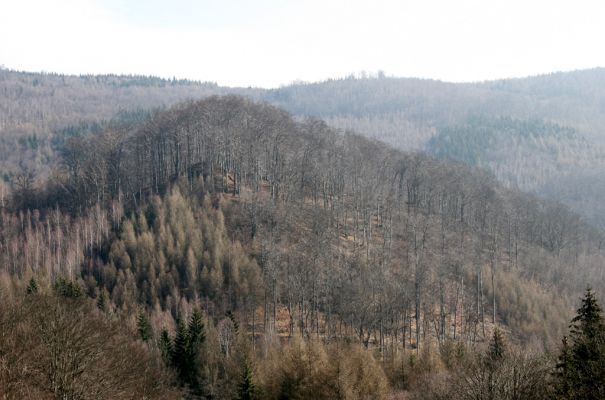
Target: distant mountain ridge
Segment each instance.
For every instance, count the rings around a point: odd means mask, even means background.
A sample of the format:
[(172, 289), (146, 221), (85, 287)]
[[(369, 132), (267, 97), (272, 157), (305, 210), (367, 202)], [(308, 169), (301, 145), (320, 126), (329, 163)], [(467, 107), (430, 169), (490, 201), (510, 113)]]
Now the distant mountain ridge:
[[(386, 142), (403, 150), (425, 151), (436, 157), (454, 159), (487, 169), (505, 184), (566, 203), (598, 225), (605, 226), (605, 215), (600, 204), (605, 192), (594, 188), (605, 187), (605, 96), (605, 68), (555, 73), (525, 78), (458, 84), (430, 80), (397, 78), (351, 79), (332, 80), (311, 84), (294, 85), (270, 91), (266, 99), (296, 114), (319, 116), (335, 127), (355, 131)], [(593, 182), (591, 190), (587, 190), (587, 182)]]
[(574, 129), (538, 120), (516, 120), (509, 117), (502, 117), (493, 119), (477, 117), (469, 119), (466, 123), (441, 129), (429, 141), (426, 148), (429, 153), (441, 159), (454, 159), (492, 171), (501, 182), (528, 191), (533, 191), (566, 173), (575, 172), (582, 168), (589, 169), (596, 166), (602, 167), (605, 159), (601, 146), (594, 146)]
[[(278, 105), (299, 118), (314, 117), (322, 118), (333, 127), (357, 132), (386, 142), (406, 151), (426, 151), (437, 157), (452, 158), (486, 168), (506, 184), (562, 201), (589, 217), (605, 220), (596, 210), (603, 193), (585, 190), (585, 186), (574, 188), (581, 182), (597, 179), (595, 187), (605, 187), (604, 171), (605, 119), (605, 68), (555, 73), (531, 77), (474, 83), (450, 83), (427, 79), (383, 77), (333, 79), (315, 83), (298, 83), (276, 89), (228, 88), (209, 83), (138, 76), (103, 75), (99, 76), (73, 76), (0, 70), (0, 165), (5, 183), (13, 182), (22, 171), (44, 174), (57, 158), (52, 142), (66, 127), (111, 120), (117, 113), (166, 108), (178, 102), (221, 94), (237, 94)], [(570, 134), (561, 136), (548, 135), (529, 140), (540, 127), (556, 126)], [(516, 127), (503, 129), (493, 121), (515, 121)], [(436, 147), (438, 143), (447, 144), (447, 152)], [(564, 179), (566, 183), (564, 191), (559, 186)], [(459, 157), (451, 152), (455, 150), (465, 156)]]

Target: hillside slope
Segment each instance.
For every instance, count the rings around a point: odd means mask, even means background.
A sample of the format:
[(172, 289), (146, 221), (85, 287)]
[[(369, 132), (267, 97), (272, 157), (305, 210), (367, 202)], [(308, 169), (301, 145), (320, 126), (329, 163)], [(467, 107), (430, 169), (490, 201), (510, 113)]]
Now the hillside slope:
[[(587, 189), (579, 183), (597, 178), (596, 187), (603, 187), (605, 128), (605, 91), (602, 84), (605, 79), (605, 69), (595, 69), (473, 84), (454, 84), (428, 80), (388, 78), (341, 79), (312, 84), (293, 85), (267, 92), (265, 98), (296, 114), (319, 116), (335, 127), (354, 130), (367, 136), (380, 139), (401, 149), (427, 151), (434, 155), (457, 159), (475, 165), (478, 158), (484, 159), (480, 165), (493, 173), (504, 183), (569, 205), (599, 226), (605, 226), (605, 216), (601, 213), (600, 200), (605, 193)], [(540, 126), (551, 125), (568, 131), (569, 135), (545, 137)], [(445, 137), (461, 156), (434, 147)], [(511, 120), (517, 121), (511, 130), (485, 120), (499, 121)], [(519, 140), (522, 136), (541, 135), (546, 142)], [(497, 143), (490, 140), (496, 136), (500, 137)], [(564, 180), (565, 188), (559, 183)]]
[[(519, 304), (543, 292), (545, 302), (534, 298), (541, 308), (558, 304), (549, 288), (556, 287), (557, 294), (577, 295), (589, 281), (602, 290), (593, 279), (600, 256), (600, 235), (560, 205), (543, 202), (500, 186), (488, 176), (460, 164), (439, 162), (421, 155), (409, 155), (356, 135), (338, 133), (319, 121), (296, 122), (284, 111), (236, 97), (212, 97), (204, 101), (181, 104), (129, 129), (67, 140), (63, 151), (65, 171), (48, 182), (45, 192), (15, 192), (15, 208), (43, 208), (57, 206), (71, 211), (112, 205), (103, 221), (107, 231), (109, 220), (120, 221), (114, 210), (138, 208), (154, 195), (163, 196), (178, 182), (186, 199), (155, 204), (144, 213), (146, 222), (131, 220), (132, 226), (169, 222), (174, 214), (186, 219), (174, 226), (172, 237), (190, 241), (196, 235), (182, 232), (200, 211), (196, 195), (227, 193), (216, 198), (227, 217), (225, 231), (258, 259), (264, 272), (295, 280), (278, 280), (279, 287), (265, 286), (274, 302), (299, 304), (300, 311), (336, 313), (343, 321), (353, 322), (361, 337), (385, 322), (379, 308), (399, 321), (415, 313), (418, 333), (436, 323), (443, 338), (460, 328), (469, 336), (472, 325), (459, 326), (459, 304), (476, 304), (477, 314), (464, 324), (484, 324), (488, 315), (509, 325), (521, 340), (553, 334), (536, 326), (552, 326), (552, 315), (562, 315), (563, 311), (524, 314)], [(191, 288), (193, 294), (204, 288), (205, 295), (236, 290), (222, 285), (223, 277), (193, 286), (186, 265), (207, 264), (204, 246), (183, 245), (151, 259), (168, 259), (179, 274), (173, 278), (179, 288)], [(103, 248), (113, 250), (88, 265), (112, 264), (110, 269), (149, 268), (153, 265), (117, 261), (140, 258), (128, 249), (135, 245), (108, 243)], [(506, 288), (524, 288), (527, 280), (543, 289), (531, 289), (521, 297), (500, 300), (490, 292), (508, 296)], [(161, 278), (147, 272), (134, 281), (162, 288)], [(136, 235), (158, 237), (164, 228), (156, 227), (147, 234), (147, 228), (135, 228)], [(114, 247), (127, 250), (128, 255), (112, 256)], [(208, 276), (225, 275), (224, 269), (207, 271)], [(156, 248), (170, 247), (171, 240), (158, 242)], [(129, 241), (131, 227), (118, 236)], [(166, 288), (176, 304), (181, 296)], [(459, 286), (464, 282), (475, 281), (473, 289)], [(438, 308), (442, 316), (429, 323)], [(487, 286), (484, 275), (489, 273), (493, 282)], [(182, 211), (171, 210), (174, 201)], [(376, 297), (378, 292), (392, 295)]]
[[(350, 397), (385, 399), (389, 390), (400, 388), (423, 393), (439, 373), (462, 373), (461, 364), (473, 371), (473, 357), (482, 353), (499, 326), (512, 346), (523, 350), (523, 358), (511, 360), (536, 382), (547, 382), (548, 360), (531, 356), (533, 351), (555, 350), (569, 322), (576, 299), (590, 281), (601, 298), (605, 290), (601, 279), (602, 235), (565, 207), (505, 188), (484, 172), (459, 163), (404, 152), (355, 134), (335, 130), (320, 120), (297, 121), (280, 108), (234, 95), (178, 104), (128, 125), (118, 125), (92, 135), (74, 136), (60, 143), (61, 165), (40, 187), (18, 188), (0, 214), (0, 287), (16, 299), (54, 288), (55, 296), (76, 297), (97, 307), (100, 321), (114, 320), (138, 333), (137, 347), (173, 371), (180, 388), (194, 398), (234, 399), (242, 381), (240, 370), (254, 376), (267, 399), (299, 396), (334, 399), (346, 390)], [(160, 388), (173, 393), (169, 382)]]
[(106, 75), (73, 76), (48, 73), (35, 73), (19, 72), (0, 68), (0, 165), (4, 180), (9, 181), (23, 172), (47, 176), (49, 166), (54, 165), (58, 158), (54, 141), (67, 128), (100, 123), (114, 119), (119, 113), (134, 113), (164, 108), (189, 99), (197, 99), (214, 94), (237, 92), (236, 89), (219, 88), (216, 84), (181, 80), (169, 80), (151, 77)]
[[(321, 117), (332, 127), (354, 131), (383, 141), (405, 151), (427, 151), (433, 155), (456, 159), (476, 165), (473, 160), (482, 158), (480, 166), (486, 168), (505, 184), (565, 203), (597, 225), (604, 226), (605, 220), (599, 203), (605, 193), (595, 190), (605, 186), (604, 128), (605, 94), (601, 84), (605, 79), (603, 68), (518, 79), (469, 84), (455, 84), (429, 80), (378, 77), (374, 78), (349, 78), (309, 84), (295, 84), (272, 90), (222, 88), (214, 84), (132, 76), (71, 76), (25, 73), (0, 69), (0, 162), (3, 174), (0, 194), (37, 176), (46, 177), (57, 160), (57, 141), (62, 141), (66, 131), (81, 133), (81, 125), (100, 124), (104, 126), (120, 112), (133, 113), (166, 107), (183, 100), (203, 98), (215, 94), (239, 94), (278, 105), (298, 117)], [(445, 136), (464, 158), (435, 149), (435, 143)], [(555, 126), (570, 134), (545, 136), (540, 131), (549, 126)], [(492, 121), (514, 120), (514, 127), (505, 129)], [(542, 137), (541, 141), (518, 139), (538, 134)], [(595, 180), (595, 185), (588, 191), (584, 182)], [(497, 143), (487, 140), (493, 136), (501, 137)]]

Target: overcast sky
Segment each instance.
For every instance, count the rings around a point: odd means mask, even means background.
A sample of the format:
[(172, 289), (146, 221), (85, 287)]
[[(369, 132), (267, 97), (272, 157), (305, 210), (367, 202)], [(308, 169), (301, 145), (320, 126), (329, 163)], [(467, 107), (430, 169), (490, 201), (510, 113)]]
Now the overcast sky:
[(0, 65), (19, 70), (71, 73), (129, 73), (214, 81), (222, 85), (274, 87), (297, 80), (314, 81), (345, 76), (352, 73), (384, 71), (389, 76), (421, 77), (453, 81), (471, 81), (532, 75), (549, 72), (605, 66), (605, 1), (513, 0), (500, 1), (478, 0), (378, 0), (368, 1), (346, 0), (256, 0), (252, 1), (234, 0), (0, 0)]

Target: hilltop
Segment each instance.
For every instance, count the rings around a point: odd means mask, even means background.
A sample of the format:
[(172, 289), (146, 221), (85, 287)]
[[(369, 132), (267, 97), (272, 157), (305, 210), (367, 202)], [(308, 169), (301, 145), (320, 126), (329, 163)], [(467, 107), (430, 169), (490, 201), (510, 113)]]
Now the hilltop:
[[(278, 105), (298, 117), (322, 117), (331, 127), (354, 131), (383, 141), (405, 151), (425, 151), (437, 157), (455, 159), (487, 169), (506, 185), (565, 203), (599, 226), (603, 221), (600, 204), (604, 159), (603, 115), (605, 70), (598, 69), (560, 73), (534, 77), (477, 83), (456, 84), (430, 80), (385, 77), (347, 78), (314, 83), (294, 84), (277, 89), (226, 88), (210, 83), (137, 76), (73, 76), (0, 70), (0, 158), (5, 183), (23, 180), (23, 176), (47, 176), (52, 165), (57, 161), (56, 144), (68, 136), (99, 131), (100, 127), (136, 119), (153, 109), (163, 109), (181, 101), (221, 94), (237, 94)], [(437, 144), (445, 138), (455, 152), (448, 152)], [(469, 137), (484, 139), (469, 143)], [(551, 134), (564, 130), (566, 135)], [(498, 136), (498, 141), (486, 139)]]

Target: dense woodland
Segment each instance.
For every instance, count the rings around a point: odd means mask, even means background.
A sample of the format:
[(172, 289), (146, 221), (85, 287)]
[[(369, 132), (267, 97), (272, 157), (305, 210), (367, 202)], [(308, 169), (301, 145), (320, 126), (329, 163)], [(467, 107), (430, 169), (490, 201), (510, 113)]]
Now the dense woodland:
[[(222, 94), (236, 94), (278, 105), (298, 118), (317, 117), (338, 129), (349, 130), (383, 141), (405, 151), (426, 151), (441, 158), (453, 156), (435, 150), (433, 144), (448, 135), (451, 143), (464, 153), (463, 161), (482, 159), (481, 165), (507, 185), (529, 191), (541, 197), (562, 202), (597, 226), (605, 226), (601, 199), (605, 194), (603, 132), (605, 121), (603, 114), (605, 74), (603, 68), (481, 83), (455, 84), (430, 80), (388, 77), (383, 73), (371, 75), (365, 74), (315, 83), (296, 83), (275, 89), (229, 88), (210, 83), (139, 76), (71, 76), (55, 74), (18, 72), (0, 68), (0, 164), (2, 175), (0, 182), (0, 202), (6, 197), (11, 185), (26, 180), (45, 180), (60, 161), (58, 144), (66, 135), (81, 132), (83, 126), (105, 125), (119, 114), (137, 114), (168, 107), (182, 101)], [(477, 135), (500, 138), (494, 141), (469, 142), (469, 138)], [(556, 135), (557, 129), (570, 134)]]
[[(605, 159), (601, 149), (593, 146), (573, 129), (538, 120), (524, 121), (507, 118), (490, 119), (476, 117), (468, 120), (465, 124), (446, 127), (438, 130), (437, 134), (430, 139), (427, 145), (428, 152), (441, 159), (454, 159), (492, 172), (500, 182), (512, 187), (516, 187), (526, 191), (531, 191), (561, 181), (560, 177), (589, 170), (600, 169)], [(555, 193), (551, 193), (552, 198), (557, 198)]]
[[(603, 153), (605, 121), (603, 115), (605, 73), (602, 68), (589, 70), (550, 74), (534, 77), (468, 84), (455, 84), (430, 80), (391, 78), (380, 74), (373, 76), (364, 75), (310, 84), (294, 84), (268, 92), (264, 98), (298, 115), (309, 115), (320, 117), (336, 128), (349, 129), (386, 142), (402, 150), (423, 150), (438, 156), (453, 156), (434, 151), (434, 140), (441, 141), (446, 135), (450, 138), (449, 142), (465, 155), (459, 159), (465, 162), (483, 158), (482, 167), (486, 168), (505, 183), (547, 198), (563, 202), (599, 226), (605, 226), (602, 210), (604, 157)], [(500, 138), (494, 141), (481, 140), (470, 141), (479, 137)], [(555, 133), (559, 130), (571, 133), (561, 136)]]
[[(14, 365), (16, 356), (25, 363), (22, 370), (2, 369), (0, 380), (9, 399), (23, 397), (24, 391), (41, 398), (131, 398), (133, 393), (150, 398), (304, 398), (381, 399), (391, 395), (415, 398), (591, 398), (570, 394), (589, 373), (601, 373), (605, 348), (594, 346), (595, 371), (577, 372), (584, 360), (581, 346), (587, 335), (599, 344), (601, 313), (598, 303), (603, 294), (603, 234), (560, 203), (544, 201), (500, 185), (492, 175), (458, 162), (437, 160), (421, 154), (409, 154), (355, 134), (336, 130), (318, 119), (297, 120), (279, 108), (233, 95), (183, 103), (163, 111), (129, 114), (92, 128), (80, 124), (55, 143), (58, 163), (45, 180), (23, 179), (12, 185), (0, 214), (0, 257), (3, 304), (0, 320), (7, 327), (0, 351), (0, 365)], [(589, 283), (595, 291), (586, 293), (582, 304), (591, 303), (588, 329), (577, 316), (569, 341), (561, 344), (579, 300)], [(123, 358), (137, 351), (136, 363)], [(96, 384), (86, 392), (87, 378)]]
[(213, 94), (219, 94), (227, 91), (213, 83), (205, 83), (182, 80), (170, 80), (140, 76), (95, 75), (81, 76), (71, 76), (49, 73), (36, 73), (18, 72), (0, 68), (0, 164), (3, 181), (19, 179), (24, 174), (32, 174), (47, 178), (49, 167), (55, 167), (58, 160), (57, 146), (55, 142), (71, 132), (64, 132), (68, 128), (84, 124), (93, 126), (115, 118), (117, 113), (124, 112), (130, 113), (165, 107), (187, 99), (199, 98)]

